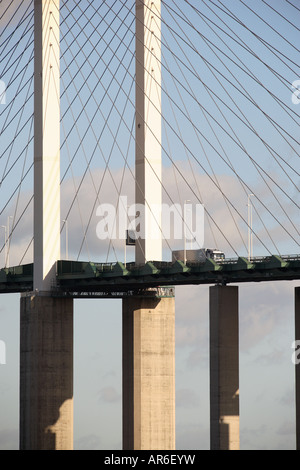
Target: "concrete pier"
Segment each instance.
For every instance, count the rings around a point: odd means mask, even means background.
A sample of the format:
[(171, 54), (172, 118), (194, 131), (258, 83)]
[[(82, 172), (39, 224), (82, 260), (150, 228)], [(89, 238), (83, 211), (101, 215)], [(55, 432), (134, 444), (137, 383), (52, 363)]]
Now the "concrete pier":
[[(295, 366), (295, 383), (296, 405), (296, 449), (300, 451), (300, 361), (298, 361), (299, 355), (297, 355)], [(300, 286), (295, 289), (295, 340), (300, 342)]]
[(20, 359), (20, 450), (73, 450), (73, 299), (64, 299), (31, 295), (21, 297)]
[(153, 299), (149, 298), (131, 298), (123, 300), (123, 450), (175, 450), (175, 302), (174, 298)]
[(238, 287), (218, 286), (210, 287), (210, 414), (211, 428), (210, 432), (211, 440), (211, 450), (239, 450), (240, 446), (239, 431), (239, 330)]

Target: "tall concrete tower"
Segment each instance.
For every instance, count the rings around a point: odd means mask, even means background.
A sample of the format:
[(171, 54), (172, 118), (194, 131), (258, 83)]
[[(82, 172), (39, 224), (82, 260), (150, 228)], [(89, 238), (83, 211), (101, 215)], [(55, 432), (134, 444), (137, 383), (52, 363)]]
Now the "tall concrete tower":
[(136, 264), (143, 264), (148, 261), (162, 261), (161, 209), (162, 203), (162, 152), (161, 141), (162, 135), (161, 128), (162, 124), (161, 113), (161, 1), (142, 1), (138, 0), (136, 4), (136, 203), (142, 212), (141, 234), (136, 243)]
[[(140, 450), (166, 450), (175, 449), (175, 298), (136, 298), (123, 299), (123, 449)], [(136, 201), (144, 217), (142, 232), (136, 243), (136, 264), (144, 264), (149, 261), (160, 261), (162, 256), (161, 212), (162, 196), (161, 125), (161, 0), (136, 0)]]
[(73, 300), (52, 297), (51, 287), (56, 278), (56, 261), (60, 259), (60, 77), (60, 0), (34, 0), (34, 7), (34, 233), (34, 292), (21, 297), (20, 372), (20, 448), (35, 450), (73, 449)]

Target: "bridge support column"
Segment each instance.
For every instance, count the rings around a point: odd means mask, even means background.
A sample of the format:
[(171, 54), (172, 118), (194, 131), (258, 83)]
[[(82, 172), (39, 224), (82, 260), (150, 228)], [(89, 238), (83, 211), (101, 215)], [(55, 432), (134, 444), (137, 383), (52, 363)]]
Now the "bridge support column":
[(151, 298), (131, 298), (123, 300), (123, 450), (175, 450), (175, 302), (174, 298), (155, 299)]
[(21, 296), (20, 356), (20, 450), (72, 450), (73, 446), (73, 299), (65, 299), (41, 296), (36, 296), (32, 293), (32, 296)]
[(211, 450), (239, 450), (239, 352), (238, 287), (218, 286), (210, 287), (210, 394)]
[[(296, 363), (299, 361), (296, 361), (295, 366), (295, 381), (296, 403), (296, 446), (297, 450), (300, 450), (300, 363)], [(295, 289), (295, 340), (300, 342), (300, 286)]]

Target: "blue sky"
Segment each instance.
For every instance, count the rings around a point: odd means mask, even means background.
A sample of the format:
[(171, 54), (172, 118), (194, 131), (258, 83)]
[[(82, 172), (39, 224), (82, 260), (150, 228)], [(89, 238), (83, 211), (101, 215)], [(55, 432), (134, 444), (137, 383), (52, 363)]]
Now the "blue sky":
[[(242, 256), (247, 256), (247, 195), (250, 189), (254, 192), (254, 255), (263, 255), (269, 252), (299, 253), (299, 146), (295, 141), (299, 133), (299, 106), (292, 103), (292, 83), (299, 78), (299, 31), (288, 22), (299, 25), (299, 11), (284, 0), (255, 0), (250, 4), (256, 15), (240, 1), (204, 2), (177, 2), (167, 0), (163, 9), (163, 168), (164, 200), (203, 202), (212, 218), (205, 220), (205, 243), (212, 248), (215, 243), (230, 257), (236, 255), (231, 246)], [(62, 122), (62, 220), (69, 215), (69, 258), (98, 261), (115, 261), (114, 252), (96, 238), (95, 191), (102, 181), (99, 200), (112, 203), (118, 197), (111, 180), (133, 202), (134, 135), (130, 133), (134, 115), (133, 2), (109, 1), (99, 9), (100, 16), (86, 0), (79, 2), (68, 1), (62, 8), (61, 62)], [(295, 445), (294, 371), (291, 346), (294, 339), (293, 292), (296, 282), (240, 285), (240, 371), (241, 447), (245, 449), (294, 449)], [(121, 445), (121, 301), (75, 300), (74, 448), (119, 449)], [(0, 79), (8, 83), (6, 105), (0, 105), (1, 147), (0, 225), (6, 225), (8, 215), (17, 220), (32, 195), (32, 97), (32, 36), (31, 1), (23, 1), (23, 7), (7, 29), (8, 13), (0, 20), (1, 36), (5, 42), (0, 54)], [(209, 443), (208, 287), (176, 287), (176, 429), (178, 449), (207, 449)], [(0, 449), (18, 448), (19, 378), (19, 295), (5, 295), (0, 298), (0, 339), (6, 343), (6, 365), (0, 365)], [(22, 258), (32, 236), (32, 205), (30, 205), (13, 234), (10, 260), (13, 265), (32, 261), (32, 246)], [(0, 265), (4, 263), (4, 230), (0, 229)], [(19, 193), (8, 202), (9, 195), (27, 171)], [(83, 231), (90, 217), (87, 244), (82, 244)], [(115, 243), (115, 251), (120, 260), (123, 256), (123, 244)], [(29, 16), (20, 27), (15, 28), (27, 7)], [(90, 158), (92, 162), (86, 177), (80, 182), (87, 162)], [(70, 211), (75, 188), (80, 188), (78, 199)], [(209, 230), (212, 219), (223, 230)], [(65, 254), (65, 231), (62, 231), (62, 258)], [(110, 171), (105, 170), (105, 160), (110, 155)], [(234, 13), (247, 28), (230, 18)], [(165, 260), (170, 258), (168, 247), (164, 246)], [(133, 259), (133, 250), (128, 248), (128, 260)], [(116, 143), (113, 137), (114, 129), (118, 129)], [(70, 169), (69, 162), (73, 156), (75, 161)], [(200, 15), (190, 5), (199, 9)]]

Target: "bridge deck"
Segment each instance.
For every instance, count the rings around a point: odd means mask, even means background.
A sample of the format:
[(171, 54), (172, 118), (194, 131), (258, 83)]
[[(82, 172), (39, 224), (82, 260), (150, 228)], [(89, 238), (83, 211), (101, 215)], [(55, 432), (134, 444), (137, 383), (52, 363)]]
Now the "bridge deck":
[[(94, 296), (101, 297), (123, 297), (152, 288), (182, 285), (219, 284), (236, 284), (248, 282), (255, 282), (293, 280), (300, 279), (300, 255), (288, 256), (278, 256), (274, 255), (267, 257), (256, 257), (249, 262), (246, 258), (228, 259), (219, 264), (207, 258), (206, 263), (189, 263), (185, 264), (180, 261), (174, 263), (166, 262), (150, 262), (139, 267), (132, 263), (125, 265), (119, 262), (107, 264), (101, 263), (68, 261), (57, 261), (56, 281), (53, 286), (53, 295), (70, 295), (74, 297)], [(0, 270), (0, 293), (18, 293), (31, 292), (33, 288), (33, 264), (29, 264)]]

